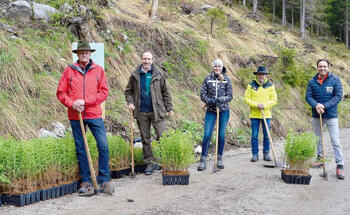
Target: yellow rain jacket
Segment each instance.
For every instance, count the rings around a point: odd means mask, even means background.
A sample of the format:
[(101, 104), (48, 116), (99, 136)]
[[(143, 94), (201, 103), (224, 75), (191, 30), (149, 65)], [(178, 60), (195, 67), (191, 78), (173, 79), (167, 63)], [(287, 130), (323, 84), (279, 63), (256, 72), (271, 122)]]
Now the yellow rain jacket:
[(250, 118), (256, 118), (261, 119), (263, 118), (260, 109), (258, 108), (258, 104), (260, 103), (264, 105), (264, 110), (265, 118), (270, 118), (272, 117), (271, 112), (271, 108), (275, 105), (277, 104), (277, 96), (274, 85), (271, 84), (268, 79), (266, 79), (264, 84), (261, 86), (259, 82), (257, 80), (253, 80), (247, 87), (244, 100), (247, 105), (249, 105), (250, 109)]

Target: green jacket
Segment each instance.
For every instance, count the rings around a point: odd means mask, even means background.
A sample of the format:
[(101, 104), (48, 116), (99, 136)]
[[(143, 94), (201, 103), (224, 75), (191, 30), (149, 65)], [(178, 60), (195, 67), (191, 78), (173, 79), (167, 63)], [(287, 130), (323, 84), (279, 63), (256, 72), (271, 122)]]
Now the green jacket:
[[(152, 65), (152, 72), (151, 91), (152, 103), (154, 114), (155, 120), (158, 121), (164, 119), (168, 111), (173, 111), (172, 99), (167, 86), (167, 82), (164, 74)], [(141, 100), (140, 87), (140, 76), (139, 71), (142, 66), (138, 66), (131, 74), (127, 85), (124, 93), (127, 104), (135, 104), (135, 109), (133, 113), (134, 116), (137, 120), (139, 115), (140, 109)]]
[(270, 118), (272, 117), (271, 112), (271, 108), (277, 104), (277, 96), (274, 85), (273, 85), (266, 79), (264, 84), (261, 86), (259, 82), (255, 80), (252, 81), (247, 87), (245, 94), (244, 100), (247, 105), (249, 105), (250, 109), (250, 118), (255, 118), (262, 119), (262, 115), (260, 110), (257, 105), (260, 103), (264, 105), (264, 112), (265, 118)]

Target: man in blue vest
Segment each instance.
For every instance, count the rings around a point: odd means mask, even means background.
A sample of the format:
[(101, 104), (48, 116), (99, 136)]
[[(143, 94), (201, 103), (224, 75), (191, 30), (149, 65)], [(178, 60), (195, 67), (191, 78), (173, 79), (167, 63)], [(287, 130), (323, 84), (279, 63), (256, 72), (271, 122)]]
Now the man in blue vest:
[(333, 74), (329, 73), (329, 61), (325, 59), (321, 59), (317, 61), (317, 68), (318, 72), (308, 83), (306, 94), (306, 100), (312, 108), (312, 125), (315, 133), (319, 138), (317, 146), (317, 152), (318, 156), (315, 163), (314, 162), (313, 167), (321, 167), (324, 163), (319, 161), (321, 161), (322, 153), (322, 146), (320, 143), (321, 139), (320, 118), (319, 119), (321, 113), (323, 121), (322, 119), (323, 124), (326, 124), (329, 132), (334, 153), (337, 167), (336, 168), (336, 175), (338, 179), (344, 179), (344, 161), (343, 157), (342, 148), (339, 138), (339, 131), (337, 110), (337, 106), (342, 99), (343, 93), (342, 86), (341, 82), (339, 78)]

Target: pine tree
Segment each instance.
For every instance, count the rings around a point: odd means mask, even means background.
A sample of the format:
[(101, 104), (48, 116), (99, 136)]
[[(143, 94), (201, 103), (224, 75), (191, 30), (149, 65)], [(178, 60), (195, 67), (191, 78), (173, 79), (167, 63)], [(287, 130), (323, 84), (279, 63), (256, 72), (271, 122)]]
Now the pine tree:
[(300, 0), (300, 34), (301, 38), (305, 38), (305, 1), (307, 0)]

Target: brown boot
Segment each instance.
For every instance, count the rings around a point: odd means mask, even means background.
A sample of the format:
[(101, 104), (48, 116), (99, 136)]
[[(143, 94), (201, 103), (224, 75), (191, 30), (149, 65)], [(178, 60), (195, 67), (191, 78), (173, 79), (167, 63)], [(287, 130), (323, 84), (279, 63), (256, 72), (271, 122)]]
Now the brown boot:
[(319, 156), (318, 156), (315, 161), (312, 165), (311, 167), (314, 168), (318, 168), (323, 167), (323, 162), (321, 157)]

